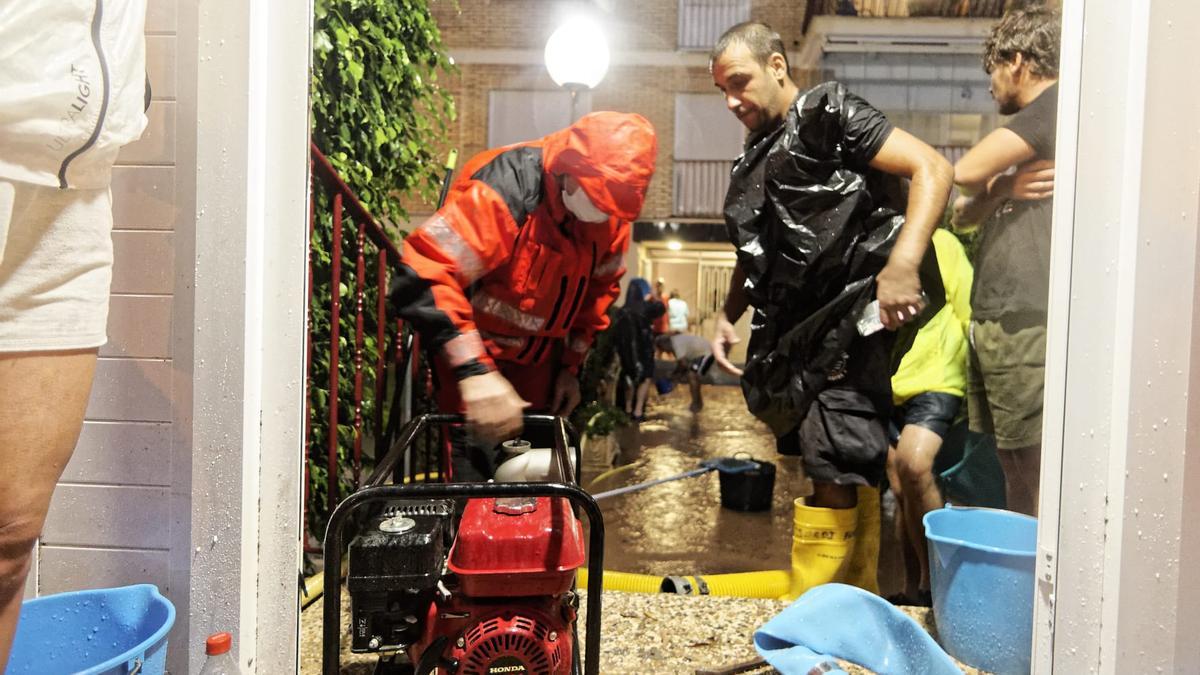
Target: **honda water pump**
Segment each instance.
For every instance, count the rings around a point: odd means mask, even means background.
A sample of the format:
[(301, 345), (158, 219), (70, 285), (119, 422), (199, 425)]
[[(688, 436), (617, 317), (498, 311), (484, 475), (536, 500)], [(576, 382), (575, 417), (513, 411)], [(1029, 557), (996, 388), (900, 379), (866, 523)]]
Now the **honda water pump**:
[(455, 533), (453, 500), (400, 500), (389, 502), (350, 542), (347, 585), (351, 598), (352, 651), (400, 654), (395, 672), (412, 672), (418, 675), (569, 675), (575, 658), (575, 627), (578, 599), (572, 590), (575, 571), (587, 561), (582, 526), (564, 497), (475, 498), (467, 500)]

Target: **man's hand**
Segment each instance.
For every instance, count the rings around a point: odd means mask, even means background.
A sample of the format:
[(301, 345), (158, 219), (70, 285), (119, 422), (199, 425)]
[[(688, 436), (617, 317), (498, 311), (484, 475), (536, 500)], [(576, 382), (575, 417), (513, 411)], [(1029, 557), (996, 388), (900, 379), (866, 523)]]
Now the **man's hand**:
[(913, 319), (924, 309), (924, 301), (917, 267), (889, 260), (876, 278), (877, 284), (877, 297), (879, 304), (880, 320), (887, 329), (894, 330)]
[(729, 321), (723, 313), (718, 313), (713, 337), (711, 341), (711, 347), (715, 362), (725, 371), (736, 376), (741, 376), (744, 372), (735, 366), (728, 358), (728, 350), (740, 341), (733, 324)]
[(551, 406), (551, 413), (557, 416), (568, 417), (581, 401), (581, 395), (578, 377), (567, 370), (561, 370), (558, 375), (555, 382)]
[(519, 396), (510, 383), (498, 372), (494, 372), (468, 377), (459, 382), (460, 392), (465, 405), (468, 428), (475, 438), (486, 443), (496, 444), (504, 440), (517, 437), (523, 429), (522, 413), (530, 404)]
[(1013, 199), (1026, 201), (1046, 199), (1053, 196), (1055, 165), (1054, 160), (1039, 160), (1022, 165), (1013, 176), (1009, 192)]

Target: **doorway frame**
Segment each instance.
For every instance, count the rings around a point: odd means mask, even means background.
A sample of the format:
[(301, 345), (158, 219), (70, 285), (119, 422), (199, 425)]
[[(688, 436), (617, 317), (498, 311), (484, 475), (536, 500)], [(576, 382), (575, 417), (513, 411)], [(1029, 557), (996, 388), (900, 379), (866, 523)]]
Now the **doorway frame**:
[(1172, 1), (1067, 0), (1064, 5), (1057, 155), (1065, 159), (1057, 169), (1053, 235), (1039, 539), (1037, 547), (1033, 671), (1039, 673), (1195, 672), (1200, 669), (1200, 587), (1186, 582), (1183, 572), (1200, 559), (1200, 453), (1186, 451), (1200, 447), (1200, 401), (1187, 395), (1200, 380), (1200, 295), (1196, 294), (1200, 176), (1200, 94), (1188, 85), (1200, 64), (1192, 44), (1200, 29), (1200, 5)]

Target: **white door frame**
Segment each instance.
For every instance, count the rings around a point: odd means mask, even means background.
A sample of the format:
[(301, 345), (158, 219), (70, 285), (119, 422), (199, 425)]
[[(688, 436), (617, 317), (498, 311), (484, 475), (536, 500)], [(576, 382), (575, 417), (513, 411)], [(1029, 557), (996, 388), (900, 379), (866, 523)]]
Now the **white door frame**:
[[(1200, 453), (1184, 452), (1200, 438), (1200, 404), (1187, 397), (1192, 381), (1200, 381), (1197, 296), (1195, 292), (1200, 176), (1200, 91), (1190, 85), (1200, 67), (1194, 45), (1200, 30), (1200, 6), (1181, 0), (1067, 0), (1064, 4), (1063, 84), (1060, 88), (1059, 151), (1047, 371), (1047, 399), (1035, 635), (1036, 672), (1184, 672), (1200, 670), (1200, 590), (1183, 583), (1180, 571), (1200, 561), (1200, 518), (1191, 517), (1200, 503)], [(208, 0), (198, 8), (194, 401), (191, 524), (193, 548), (188, 646), (194, 671), (204, 658), (195, 648), (212, 628), (234, 631), (241, 663), (248, 671), (295, 671), (302, 439), (309, 51), (311, 8), (273, 0)]]
[(191, 581), (188, 644), (172, 647), (188, 650), (190, 673), (200, 670), (205, 636), (220, 629), (234, 633), (237, 658), (245, 672), (294, 673), (298, 666), (298, 573), (301, 553), (299, 534), (302, 484), (308, 223), (308, 160), (311, 2), (207, 0), (188, 9), (196, 14), (196, 154), (195, 173), (194, 356), (192, 386)]
[(1034, 672), (1042, 673), (1200, 672), (1200, 588), (1183, 577), (1200, 559), (1200, 453), (1186, 451), (1200, 447), (1200, 400), (1188, 397), (1193, 384), (1200, 382), (1200, 294), (1196, 294), (1200, 161), (1200, 94), (1193, 85), (1200, 63), (1194, 43), (1200, 31), (1200, 5), (1182, 0), (1066, 0), (1064, 26), (1049, 337), (1035, 621)]

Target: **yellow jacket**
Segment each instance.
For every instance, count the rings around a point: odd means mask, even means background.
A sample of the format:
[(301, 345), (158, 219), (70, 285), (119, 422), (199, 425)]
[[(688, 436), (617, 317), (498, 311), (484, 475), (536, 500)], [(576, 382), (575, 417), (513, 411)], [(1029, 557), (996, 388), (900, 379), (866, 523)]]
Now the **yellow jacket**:
[(910, 350), (904, 357), (892, 380), (894, 401), (898, 406), (919, 393), (937, 392), (963, 396), (966, 384), (968, 346), (967, 339), (970, 316), (970, 295), (973, 278), (973, 270), (963, 247), (956, 237), (945, 229), (937, 229), (932, 239), (946, 292), (946, 303), (936, 315), (919, 331)]

